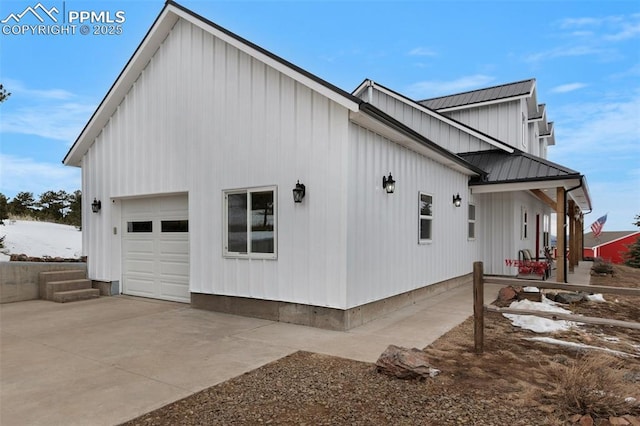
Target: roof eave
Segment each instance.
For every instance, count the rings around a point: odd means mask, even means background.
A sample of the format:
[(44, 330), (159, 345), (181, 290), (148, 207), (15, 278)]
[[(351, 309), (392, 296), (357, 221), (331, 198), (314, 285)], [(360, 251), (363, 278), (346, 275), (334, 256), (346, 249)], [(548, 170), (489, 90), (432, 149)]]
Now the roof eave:
[[(408, 146), (419, 152), (424, 153), (425, 148), (429, 153), (425, 155), (430, 157), (442, 164), (470, 176), (484, 176), (486, 173), (482, 170), (430, 140), (412, 129), (396, 120), (374, 106), (363, 101), (360, 105), (360, 113), (389, 130), (391, 132), (382, 135), (390, 138), (389, 139), (404, 146)], [(371, 128), (370, 124), (357, 114), (355, 113), (350, 116), (354, 123), (361, 125), (366, 128)]]

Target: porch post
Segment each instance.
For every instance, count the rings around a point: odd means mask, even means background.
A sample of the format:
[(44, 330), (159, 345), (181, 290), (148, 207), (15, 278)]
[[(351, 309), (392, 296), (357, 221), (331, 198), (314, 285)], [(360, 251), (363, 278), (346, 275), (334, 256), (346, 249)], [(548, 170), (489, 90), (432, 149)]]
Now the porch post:
[(575, 208), (575, 202), (572, 200), (568, 200), (568, 206), (569, 240), (569, 255), (568, 268), (570, 273), (574, 272), (577, 256), (577, 244), (576, 231)]
[(557, 227), (556, 231), (557, 239), (557, 243), (556, 250), (557, 248), (556, 269), (556, 282), (564, 282), (565, 278), (565, 267), (566, 245), (565, 229), (566, 213), (565, 193), (563, 187), (557, 187), (556, 190), (557, 194), (556, 201)]

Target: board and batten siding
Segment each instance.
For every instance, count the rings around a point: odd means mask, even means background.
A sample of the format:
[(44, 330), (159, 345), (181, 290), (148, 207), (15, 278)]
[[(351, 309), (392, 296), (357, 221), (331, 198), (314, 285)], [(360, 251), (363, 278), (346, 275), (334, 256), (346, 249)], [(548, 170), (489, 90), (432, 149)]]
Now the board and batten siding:
[[(467, 182), (468, 176), (448, 168), (435, 161), (420, 155), (352, 122), (350, 133), (349, 150), (348, 223), (348, 306), (353, 307), (471, 273), (473, 261), (477, 259), (476, 241), (467, 239), (467, 219), (469, 198)], [(419, 192), (431, 194), (434, 202), (433, 231), (433, 240), (428, 243), (419, 244)], [(394, 194), (387, 194), (382, 187), (382, 177), (391, 173), (396, 181)], [(462, 207), (456, 208), (451, 201), (458, 192), (463, 200)]]
[(509, 102), (499, 103), (444, 112), (443, 114), (519, 149), (525, 150), (522, 145), (522, 121), (523, 101), (519, 100), (515, 100)]
[[(516, 275), (518, 272), (517, 268), (506, 265), (505, 259), (518, 259), (519, 250), (528, 249), (535, 257), (536, 230), (536, 215), (540, 215), (540, 226), (539, 233), (540, 249), (543, 250), (542, 244), (543, 238), (543, 216), (550, 213), (549, 208), (533, 196), (523, 192), (500, 192), (485, 194), (475, 194), (478, 218), (476, 224), (478, 235), (478, 249), (483, 262), (485, 273), (499, 275)], [(521, 217), (523, 208), (528, 211), (528, 237), (523, 239)]]
[[(371, 91), (364, 91), (360, 94), (361, 98), (365, 99), (370, 103), (404, 124), (421, 134), (425, 137), (453, 153), (472, 152), (493, 149), (494, 147), (472, 135), (451, 125), (425, 113), (414, 107), (398, 99), (392, 97), (374, 87)], [(372, 96), (369, 100), (369, 92)]]
[[(132, 197), (187, 193), (189, 202), (190, 288), (192, 292), (246, 297), (340, 308), (346, 308), (347, 146), (349, 123), (347, 109), (184, 20), (179, 20), (139, 77), (83, 159), (83, 190), (88, 200), (96, 197), (103, 202), (101, 214), (86, 214), (85, 246), (89, 259), (89, 277), (98, 280), (117, 281), (121, 278), (120, 201)], [(223, 258), (223, 190), (263, 186), (275, 186), (277, 190), (277, 260)], [(294, 204), (291, 191), (298, 179), (307, 186), (307, 195), (302, 204)]]

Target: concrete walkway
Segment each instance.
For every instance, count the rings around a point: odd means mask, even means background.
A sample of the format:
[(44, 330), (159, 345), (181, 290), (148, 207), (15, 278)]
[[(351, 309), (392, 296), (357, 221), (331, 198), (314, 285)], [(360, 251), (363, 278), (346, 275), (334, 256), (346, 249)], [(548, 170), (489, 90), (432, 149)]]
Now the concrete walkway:
[[(370, 362), (374, 362), (389, 344), (422, 348), (428, 345), (472, 314), (472, 288), (463, 286), (395, 312), (347, 332), (332, 331), (193, 309), (184, 304), (123, 296), (107, 297), (81, 302), (62, 304), (38, 300), (0, 305), (0, 425), (111, 425), (120, 423), (297, 351), (304, 350)], [(485, 299), (488, 303), (496, 297), (499, 286), (485, 285)]]

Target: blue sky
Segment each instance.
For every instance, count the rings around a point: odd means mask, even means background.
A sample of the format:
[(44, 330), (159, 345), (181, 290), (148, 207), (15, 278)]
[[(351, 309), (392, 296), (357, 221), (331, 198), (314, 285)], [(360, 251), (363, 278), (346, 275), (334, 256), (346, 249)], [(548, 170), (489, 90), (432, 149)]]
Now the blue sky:
[[(585, 218), (586, 228), (600, 216), (609, 213), (604, 230), (634, 230), (633, 217), (640, 213), (640, 1), (617, 1), (379, 1), (203, 1), (183, 0), (178, 3), (349, 92), (367, 77), (417, 100), (536, 77), (539, 102), (547, 105), (547, 119), (555, 122), (556, 146), (549, 148), (549, 159), (585, 174), (592, 195), (594, 211)], [(47, 190), (80, 190), (80, 169), (62, 166), (61, 160), (163, 7), (164, 1), (40, 1), (49, 10), (108, 12), (113, 20), (117, 11), (125, 12), (120, 35), (71, 34), (0, 34), (0, 81), (13, 95), (0, 106), (0, 191), (10, 198), (22, 190), (37, 195)], [(1, 1), (0, 21), (37, 5), (38, 1)], [(39, 24), (32, 15), (25, 15), (20, 23)]]

